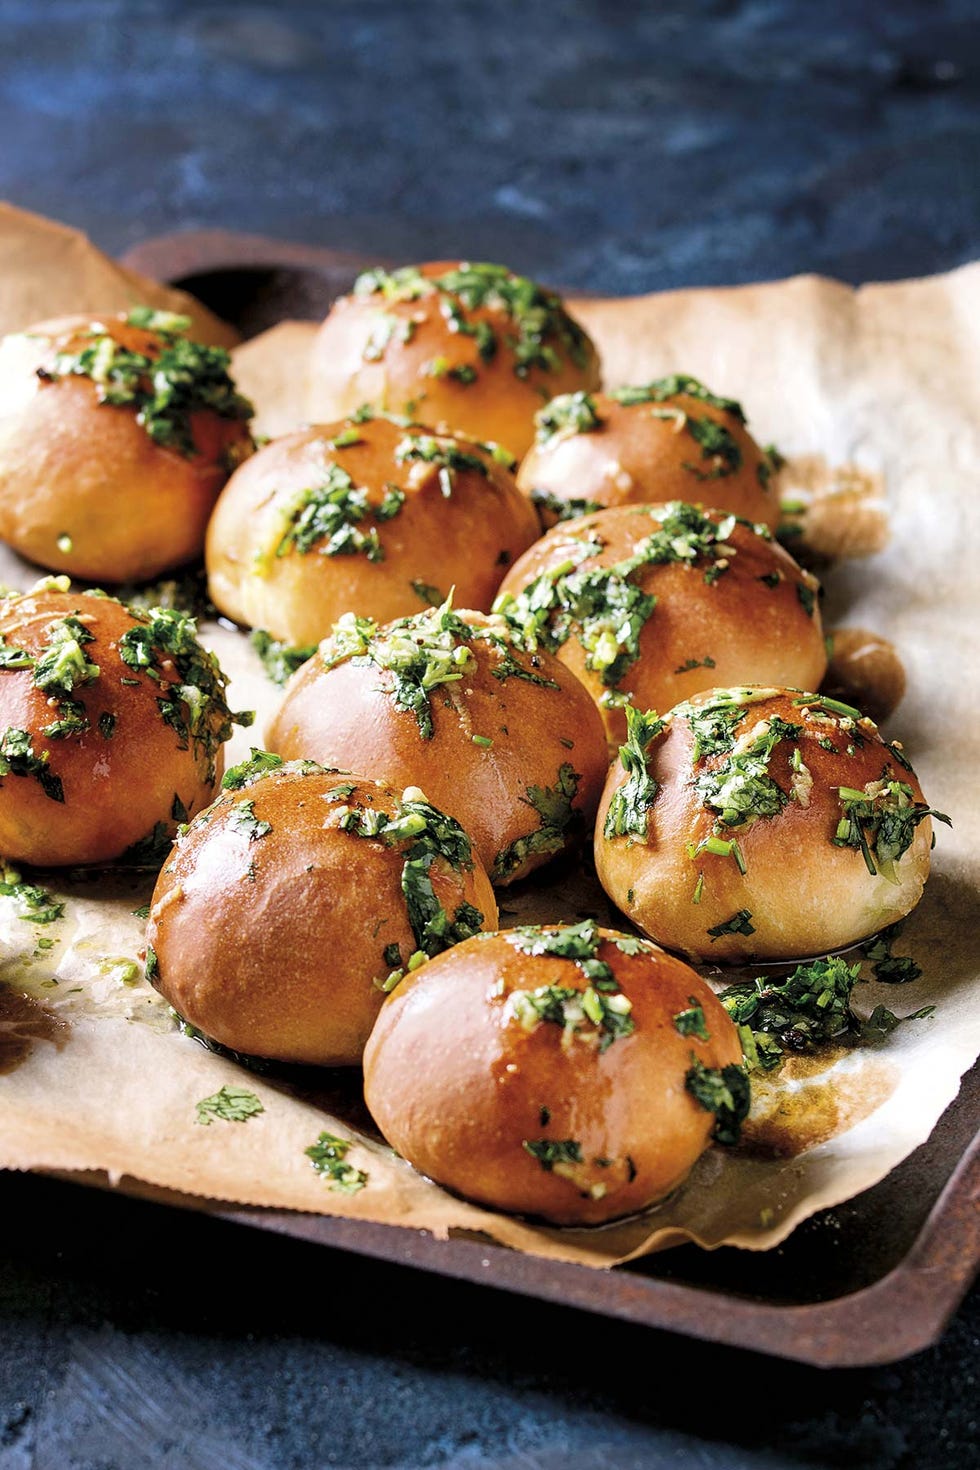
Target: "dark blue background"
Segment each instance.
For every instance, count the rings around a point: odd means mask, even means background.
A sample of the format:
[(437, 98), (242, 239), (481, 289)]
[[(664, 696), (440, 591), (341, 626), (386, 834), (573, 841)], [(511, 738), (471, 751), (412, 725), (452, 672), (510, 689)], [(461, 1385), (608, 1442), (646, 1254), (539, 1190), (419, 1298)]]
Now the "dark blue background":
[[(0, 192), (19, 204), (83, 226), (112, 252), (176, 227), (229, 227), (405, 258), (460, 254), (496, 258), (579, 288), (609, 293), (763, 278), (814, 269), (855, 281), (943, 270), (980, 255), (980, 18), (976, 5), (848, 2), (639, 4), (377, 0), (230, 6), (138, 0), (0, 0)], [(0, 1470), (277, 1470), (281, 1467), (672, 1467), (709, 1470), (838, 1465), (880, 1470), (979, 1465), (975, 1417), (980, 1297), (974, 1292), (941, 1347), (894, 1369), (827, 1374), (791, 1368), (41, 1180), (0, 1179)]]

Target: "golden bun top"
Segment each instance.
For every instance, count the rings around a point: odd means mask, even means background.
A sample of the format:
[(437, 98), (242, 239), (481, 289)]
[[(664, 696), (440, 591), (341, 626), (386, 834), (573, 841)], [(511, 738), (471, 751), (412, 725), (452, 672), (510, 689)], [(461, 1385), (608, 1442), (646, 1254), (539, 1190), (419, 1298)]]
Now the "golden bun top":
[(517, 929), (470, 939), (401, 981), (383, 1007), (365, 1052), (365, 1099), (385, 1138), (420, 1171), (460, 1194), (495, 1208), (537, 1215), (559, 1224), (596, 1224), (645, 1208), (679, 1186), (713, 1134), (732, 1142), (749, 1100), (736, 1028), (707, 985), (688, 966), (641, 940), (585, 922), (574, 926)]
[(356, 1065), (388, 986), (406, 970), (498, 919), (492, 890), (463, 830), (413, 790), (400, 795), (386, 784), (301, 761), (284, 765), (277, 757), (256, 750), (251, 760), (227, 772), (223, 793), (181, 834), (155, 888), (147, 933), (149, 977), (184, 1018), (208, 1036), (237, 1052), (314, 1065)]
[(610, 506), (678, 500), (701, 502), (777, 528), (780, 504), (775, 490), (774, 453), (761, 449), (748, 431), (744, 412), (738, 401), (717, 396), (689, 375), (675, 374), (649, 383), (597, 393), (579, 392), (559, 396), (536, 414), (536, 439), (522, 463), (518, 483), (537, 503), (546, 524)]
[(65, 317), (8, 337), (0, 347), (0, 535), (20, 553), (52, 569), (99, 581), (119, 582), (145, 580), (200, 554), (207, 518), (228, 472), (253, 450), (248, 424), (253, 408), (234, 388), (227, 351), (187, 340), (188, 319), (136, 307), (128, 314), (97, 320)]
[(520, 457), (532, 442), (534, 412), (555, 393), (598, 387), (599, 367), (596, 351), (585, 332), (567, 313), (558, 297), (538, 284), (499, 265), (455, 261), (364, 272), (351, 293), (335, 302), (314, 343), (311, 374), (311, 416), (321, 418), (343, 416), (365, 403), (484, 440), (495, 440)]
[(776, 543), (765, 525), (754, 525), (725, 512), (679, 502), (662, 505), (614, 507), (553, 527), (506, 573), (495, 606), (526, 642), (555, 652), (587, 686), (603, 712), (612, 742), (625, 737), (624, 700), (661, 711), (705, 688), (739, 682), (768, 682), (809, 687), (821, 681), (827, 665), (818, 601), (819, 583)]
[(64, 578), (50, 580), (28, 594), (11, 594), (0, 603), (0, 847), (6, 857), (43, 865), (108, 862), (139, 843), (140, 851), (129, 856), (149, 861), (178, 825), (210, 799), (222, 765), (222, 743), (230, 737), (234, 720), (226, 701), (226, 681), (214, 657), (197, 642), (193, 620), (178, 612), (135, 610), (97, 593), (71, 593)]
[(674, 708), (663, 718), (629, 711), (629, 739), (611, 770), (597, 820), (596, 859), (600, 880), (613, 901), (661, 944), (705, 959), (804, 958), (855, 943), (902, 917), (918, 902), (928, 870), (934, 811), (926, 805), (918, 780), (898, 744), (884, 741), (871, 720), (836, 700), (795, 690), (748, 687), (707, 691)]
[(348, 615), (292, 679), (267, 735), (269, 746), (288, 758), (309, 757), (331, 765), (352, 766), (398, 785), (416, 785), (464, 826), (495, 883), (520, 879), (585, 834), (594, 814), (608, 768), (607, 749), (601, 718), (585, 688), (554, 656), (522, 649), (504, 620), (469, 611), (454, 611), (449, 604), (385, 625)]
[(367, 413), (289, 434), (262, 449), (232, 477), (221, 496), (208, 531), (206, 553), (211, 597), (222, 611), (241, 622), (265, 628), (276, 637), (298, 644), (316, 643), (348, 610), (383, 622), (441, 601), (455, 584), (459, 601), (488, 610), (505, 568), (531, 544), (540, 530), (534, 511), (515, 486), (512, 458), (496, 446), (434, 433), (418, 424)]

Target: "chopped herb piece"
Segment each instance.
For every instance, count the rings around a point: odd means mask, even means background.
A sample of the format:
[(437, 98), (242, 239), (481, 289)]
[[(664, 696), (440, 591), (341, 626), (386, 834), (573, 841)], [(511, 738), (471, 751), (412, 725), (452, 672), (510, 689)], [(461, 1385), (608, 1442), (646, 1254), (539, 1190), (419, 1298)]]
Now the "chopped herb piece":
[[(618, 1039), (628, 1037), (636, 1028), (631, 1015), (632, 1003), (620, 990), (590, 985), (583, 990), (568, 986), (544, 986), (531, 990), (513, 990), (507, 1000), (508, 1013), (523, 1030), (531, 1032), (543, 1022), (554, 1023), (562, 1028), (562, 1045), (566, 1050), (577, 1040), (596, 1043), (601, 1054)], [(612, 971), (603, 965), (600, 980), (612, 981)]]
[(681, 1011), (674, 1015), (673, 1020), (675, 1028), (679, 1034), (686, 1037), (693, 1036), (706, 1042), (710, 1039), (703, 1008), (694, 996), (688, 996), (689, 1008)]
[(581, 1164), (583, 1160), (580, 1142), (572, 1139), (558, 1140), (523, 1140), (523, 1147), (532, 1157), (536, 1159), (544, 1171), (553, 1173), (559, 1165)]
[(35, 662), (34, 656), (22, 649), (8, 644), (5, 636), (0, 632), (0, 670), (19, 670), (33, 667)]
[(146, 949), (145, 970), (146, 979), (151, 982), (159, 977), (159, 964), (155, 950), (148, 944)]
[(171, 809), (171, 817), (174, 822), (181, 824), (186, 823), (189, 819), (189, 813), (178, 793), (174, 793)]
[(43, 889), (35, 885), (24, 882), (12, 869), (6, 869), (4, 878), (0, 883), (0, 895), (14, 897), (25, 911), (19, 916), (24, 920), (37, 924), (45, 925), (56, 921), (64, 915), (65, 904), (54, 899)]
[(423, 603), (431, 607), (437, 607), (444, 603), (446, 597), (436, 586), (417, 579), (411, 582), (412, 589)]
[(693, 397), (717, 409), (729, 414), (742, 424), (747, 421), (740, 402), (713, 394), (698, 380), (686, 374), (673, 374), (644, 385), (631, 386), (610, 390), (608, 396), (621, 405), (629, 407), (646, 405), (652, 403), (659, 404), (678, 396)]
[(757, 580), (771, 589), (775, 589), (783, 581), (783, 574), (778, 571), (772, 571), (757, 578)]
[(715, 661), (711, 656), (707, 656), (699, 661), (692, 657), (685, 661), (685, 663), (674, 670), (675, 676), (701, 668), (713, 669), (716, 665)]
[(881, 983), (900, 984), (913, 982), (922, 976), (922, 968), (909, 956), (896, 956), (892, 954), (892, 944), (898, 936), (901, 926), (897, 923), (884, 930), (872, 940), (863, 946), (863, 952), (867, 959), (872, 962), (875, 979)]
[(480, 735), (472, 735), (472, 743), (487, 749), (492, 748), (494, 742), (492, 738)]
[(742, 1123), (748, 1115), (751, 1099), (750, 1082), (744, 1067), (732, 1063), (721, 1069), (708, 1068), (692, 1054), (691, 1065), (685, 1076), (685, 1086), (701, 1107), (715, 1114), (716, 1121), (712, 1136), (719, 1144), (732, 1146), (738, 1143)]
[(206, 411), (228, 420), (249, 421), (254, 411), (251, 403), (238, 392), (229, 373), (231, 358), (226, 350), (190, 341), (182, 334), (192, 325), (188, 318), (135, 307), (126, 318), (128, 324), (154, 332), (159, 340), (140, 352), (125, 348), (96, 323), (76, 338), (84, 344), (74, 350), (59, 350), (51, 366), (38, 371), (43, 382), (71, 375), (88, 377), (95, 384), (100, 405), (134, 407), (137, 421), (155, 443), (190, 458), (198, 453), (192, 430), (194, 413)]
[(885, 1040), (901, 1023), (924, 1019), (935, 1013), (935, 1006), (926, 1006), (903, 1017), (898, 1017), (882, 1004), (874, 1008), (868, 1020), (861, 1024), (861, 1040), (871, 1044)]
[(235, 1085), (225, 1084), (215, 1093), (196, 1103), (197, 1123), (208, 1127), (216, 1120), (235, 1122), (245, 1122), (250, 1118), (264, 1112), (264, 1106), (257, 1096), (250, 1091)]
[(584, 817), (574, 804), (581, 776), (566, 762), (560, 766), (554, 787), (529, 786), (521, 800), (537, 812), (540, 824), (536, 831), (516, 839), (495, 856), (491, 876), (495, 882), (500, 882), (522, 869), (532, 856), (561, 852), (572, 837), (584, 827)]
[(62, 780), (50, 771), (48, 751), (43, 751), (38, 755), (34, 750), (29, 732), (15, 727), (9, 727), (0, 734), (0, 782), (8, 775), (23, 777), (30, 776), (37, 780), (45, 795), (50, 799), (63, 804), (65, 799)]
[(237, 790), (247, 786), (268, 773), (281, 767), (284, 763), (281, 756), (253, 747), (247, 760), (240, 762), (225, 772), (221, 784), (223, 790)]
[(301, 645), (291, 645), (275, 639), (265, 629), (256, 629), (250, 634), (250, 641), (271, 680), (282, 687), (295, 671), (316, 652), (317, 644)]
[(629, 779), (612, 795), (604, 824), (604, 835), (608, 838), (627, 835), (646, 839), (649, 811), (657, 794), (658, 784), (648, 773), (647, 763), (650, 747), (665, 727), (665, 722), (652, 711), (642, 712), (628, 704), (625, 709), (627, 724), (627, 741), (620, 747), (619, 760)]
[(113, 738), (118, 720), (116, 715), (108, 712), (104, 712), (99, 716), (98, 723), (99, 732), (104, 740), (109, 740)]
[(559, 522), (576, 519), (595, 513), (603, 508), (600, 502), (585, 498), (566, 498), (547, 491), (533, 488), (530, 493), (531, 500), (540, 511), (552, 516)]
[(906, 783), (889, 779), (887, 767), (878, 781), (870, 782), (861, 790), (840, 786), (837, 792), (843, 814), (832, 840), (835, 846), (856, 848), (861, 851), (871, 876), (880, 874), (890, 881), (896, 881), (895, 864), (911, 846), (918, 823), (931, 816), (951, 826), (950, 818), (946, 814), (914, 801), (912, 788)]
[(551, 1115), (550, 1110), (545, 1106), (541, 1106), (539, 1113), (539, 1120), (540, 1126), (545, 1127), (549, 1125), (551, 1120)]
[(273, 828), (268, 821), (260, 820), (255, 816), (254, 801), (246, 800), (236, 805), (229, 820), (230, 828), (245, 835), (251, 843), (265, 837)]
[(152, 869), (159, 869), (170, 853), (172, 846), (172, 838), (168, 824), (161, 821), (156, 823), (149, 833), (126, 849), (118, 860), (120, 865)]
[(774, 715), (764, 722), (754, 739), (727, 754), (719, 765), (696, 776), (692, 785), (703, 803), (718, 813), (715, 824), (716, 829), (738, 827), (779, 814), (790, 798), (769, 774), (768, 767), (776, 745), (783, 741), (797, 741), (803, 729)]
[(145, 920), (149, 918), (150, 910), (150, 904), (145, 904), (134, 910), (132, 915), (142, 920)]
[(708, 934), (713, 940), (729, 934), (733, 935), (738, 934), (748, 936), (755, 933), (755, 927), (751, 924), (752, 912), (746, 909), (740, 909), (731, 918), (707, 930)]
[(535, 415), (536, 438), (538, 443), (543, 444), (558, 436), (567, 437), (596, 430), (601, 427), (602, 421), (597, 411), (594, 398), (586, 392), (578, 391), (557, 396), (544, 408)]
[(405, 493), (396, 486), (389, 487), (380, 504), (369, 501), (366, 490), (357, 488), (348, 472), (334, 462), (325, 467), (322, 483), (304, 489), (292, 496), (285, 510), (286, 526), (275, 549), (275, 557), (282, 557), (294, 551), (304, 556), (315, 548), (318, 554), (329, 556), (364, 554), (369, 562), (383, 561), (384, 553), (376, 524), (362, 530), (360, 523), (369, 518), (375, 522), (383, 522), (398, 514), (405, 500)]
[(346, 1194), (353, 1194), (364, 1188), (368, 1181), (368, 1174), (345, 1161), (352, 1144), (351, 1140), (341, 1139), (327, 1132), (321, 1132), (315, 1144), (305, 1149), (304, 1153), (310, 1160), (314, 1171), (326, 1180), (330, 1188)]
[(816, 595), (813, 589), (806, 583), (801, 581), (797, 583), (796, 590), (798, 599), (801, 605), (808, 616), (812, 617), (814, 613), (816, 605)]
[(853, 988), (860, 975), (860, 964), (850, 966), (838, 955), (797, 966), (786, 978), (763, 977), (729, 986), (719, 997), (739, 1030), (750, 1069), (770, 1070), (780, 1065), (786, 1052), (807, 1053), (859, 1032), (860, 1025), (850, 1006)]

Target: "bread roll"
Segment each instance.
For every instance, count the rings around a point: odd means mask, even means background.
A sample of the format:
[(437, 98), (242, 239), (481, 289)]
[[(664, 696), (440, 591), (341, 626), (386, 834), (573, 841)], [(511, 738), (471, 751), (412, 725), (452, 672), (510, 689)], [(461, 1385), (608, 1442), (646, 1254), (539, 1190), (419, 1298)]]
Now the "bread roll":
[(302, 645), (317, 642), (348, 610), (383, 622), (440, 602), (455, 584), (458, 602), (488, 610), (505, 569), (531, 544), (539, 530), (534, 511), (515, 486), (510, 458), (491, 448), (380, 417), (359, 417), (290, 434), (261, 450), (233, 476), (220, 498), (208, 532), (206, 553), (211, 597), (221, 610), (239, 622), (264, 628), (285, 641)]
[(221, 795), (180, 837), (154, 891), (147, 934), (147, 974), (180, 1015), (210, 1038), (237, 1052), (313, 1065), (356, 1065), (389, 985), (442, 949), (497, 922), (493, 891), (460, 826), (430, 806), (420, 792), (407, 790), (402, 797), (384, 784), (302, 762), (284, 764), (264, 752), (253, 752), (253, 759), (227, 773)]
[(210, 801), (223, 765), (222, 744), (230, 736), (234, 719), (225, 700), (226, 681), (215, 658), (197, 642), (193, 620), (178, 611), (130, 609), (101, 593), (69, 593), (67, 578), (52, 579), (27, 594), (10, 594), (0, 604), (0, 851), (9, 859), (45, 866), (103, 863), (120, 859), (158, 865), (178, 824)]
[(773, 540), (765, 525), (754, 526), (729, 514), (675, 502), (664, 506), (620, 506), (553, 528), (515, 564), (503, 581), (495, 607), (530, 645), (552, 650), (585, 683), (602, 709), (611, 741), (617, 744), (625, 737), (624, 701), (661, 711), (706, 688), (740, 682), (776, 682), (809, 687), (819, 684), (827, 665), (817, 597), (818, 583)]
[(51, 569), (95, 581), (118, 583), (148, 579), (201, 554), (208, 517), (230, 470), (251, 452), (250, 405), (236, 390), (228, 371), (228, 352), (189, 341), (184, 335), (190, 319), (137, 307), (128, 314), (93, 321), (80, 317), (43, 323), (5, 339), (0, 348), (0, 537), (22, 555)]
[(716, 396), (691, 376), (676, 374), (647, 384), (595, 393), (578, 392), (557, 397), (536, 415), (536, 438), (521, 466), (518, 483), (537, 503), (545, 525), (606, 507), (677, 500), (700, 502), (776, 528), (780, 516), (774, 483), (774, 453), (761, 450), (747, 430), (745, 414), (737, 401)]
[(420, 785), (438, 807), (455, 817), (472, 837), (476, 851), (496, 884), (513, 882), (548, 860), (584, 833), (594, 814), (608, 765), (604, 728), (593, 702), (579, 681), (551, 654), (523, 652), (502, 620), (473, 612), (454, 613), (448, 605), (381, 627), (349, 615), (313, 657), (295, 673), (266, 737), (271, 748), (287, 758), (307, 757), (336, 766), (352, 766), (397, 785)]
[(555, 394), (598, 387), (598, 358), (592, 343), (553, 293), (499, 265), (463, 262), (435, 262), (389, 272), (374, 269), (359, 276), (352, 293), (336, 301), (316, 337), (312, 353), (310, 417), (318, 420), (340, 418), (366, 403), (480, 439), (498, 442), (521, 457), (533, 440), (535, 411)]
[(733, 1142), (748, 1105), (748, 1088), (735, 1027), (709, 988), (689, 967), (636, 937), (618, 934), (587, 922), (568, 927), (518, 929), (473, 938), (401, 981), (385, 1003), (365, 1051), (365, 1099), (386, 1140), (421, 1172), (454, 1191), (490, 1207), (540, 1216), (557, 1224), (593, 1225), (645, 1208), (679, 1187), (715, 1132), (721, 1141)]
[(929, 869), (933, 816), (949, 820), (926, 805), (918, 782), (898, 743), (884, 742), (872, 721), (850, 707), (820, 695), (759, 687), (712, 690), (678, 706), (662, 719), (630, 711), (630, 738), (610, 772), (597, 823), (595, 848), (598, 876), (611, 899), (656, 941), (690, 956), (710, 960), (791, 959), (810, 957), (852, 944), (899, 920), (918, 903)]

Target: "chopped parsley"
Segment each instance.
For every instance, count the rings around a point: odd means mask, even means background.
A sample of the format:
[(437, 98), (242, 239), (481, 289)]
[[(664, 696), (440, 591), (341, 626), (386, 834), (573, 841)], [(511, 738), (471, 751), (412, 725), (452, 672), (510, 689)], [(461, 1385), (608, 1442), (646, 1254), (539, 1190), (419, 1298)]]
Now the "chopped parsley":
[(264, 1106), (260, 1100), (253, 1092), (234, 1085), (225, 1084), (215, 1093), (196, 1103), (197, 1123), (208, 1127), (216, 1120), (235, 1122), (245, 1122), (250, 1118), (264, 1112)]
[(857, 1034), (861, 1026), (851, 1008), (851, 993), (860, 973), (860, 964), (850, 966), (838, 955), (799, 965), (785, 978), (762, 977), (733, 985), (722, 991), (719, 997), (738, 1029), (748, 1069), (768, 1071), (781, 1065), (786, 1052), (808, 1053), (844, 1037)]
[(539, 511), (553, 517), (558, 522), (576, 519), (595, 513), (603, 508), (601, 502), (586, 498), (567, 498), (557, 495), (552, 492), (535, 488), (530, 491), (530, 498)]
[(880, 874), (891, 881), (895, 881), (895, 864), (911, 846), (918, 823), (930, 816), (951, 826), (951, 820), (947, 815), (914, 800), (912, 788), (906, 783), (890, 779), (887, 766), (878, 781), (870, 782), (861, 790), (840, 786), (838, 792), (842, 815), (832, 840), (835, 846), (856, 848), (861, 851), (869, 873), (873, 876)]
[(344, 1140), (325, 1131), (320, 1133), (316, 1142), (303, 1151), (310, 1160), (314, 1171), (328, 1182), (329, 1188), (345, 1194), (353, 1194), (364, 1188), (368, 1181), (368, 1174), (347, 1162), (347, 1155), (352, 1145), (351, 1140)]
[(701, 668), (713, 669), (716, 665), (715, 661), (711, 656), (707, 656), (700, 660), (693, 658), (686, 659), (685, 663), (674, 670), (674, 674), (678, 675)]
[(316, 652), (317, 644), (301, 645), (291, 645), (275, 639), (265, 629), (255, 629), (250, 635), (249, 642), (258, 655), (269, 678), (278, 685), (283, 686), (295, 671)]
[(383, 560), (384, 554), (376, 523), (362, 529), (362, 523), (367, 519), (380, 524), (400, 513), (405, 500), (405, 492), (395, 485), (387, 486), (381, 502), (370, 501), (366, 490), (356, 487), (350, 474), (335, 462), (324, 468), (322, 483), (304, 489), (291, 497), (284, 514), (286, 526), (275, 549), (275, 557), (282, 557), (294, 551), (304, 556), (315, 548), (318, 555), (331, 556), (363, 554), (370, 563)]
[(556, 1140), (539, 1139), (523, 1141), (523, 1147), (540, 1165), (545, 1172), (563, 1172), (560, 1166), (583, 1164), (581, 1144), (574, 1139)]
[(559, 769), (555, 785), (551, 787), (529, 786), (521, 800), (538, 814), (540, 826), (534, 831), (516, 839), (495, 855), (491, 875), (494, 882), (506, 881), (524, 868), (529, 859), (536, 856), (554, 854), (562, 851), (572, 837), (584, 828), (583, 814), (573, 805), (581, 777), (569, 762), (563, 762)]
[(803, 727), (773, 716), (763, 722), (758, 734), (740, 749), (730, 751), (716, 767), (702, 772), (695, 777), (693, 787), (703, 804), (717, 812), (715, 830), (742, 827), (761, 818), (768, 818), (778, 814), (791, 798), (769, 775), (768, 768), (776, 745), (783, 741), (797, 741)]
[(221, 784), (222, 790), (240, 790), (272, 771), (280, 768), (284, 764), (282, 756), (252, 746), (249, 758), (228, 769), (224, 774)]
[(599, 429), (603, 422), (597, 410), (594, 397), (587, 392), (580, 391), (557, 396), (535, 415), (536, 440), (540, 444), (545, 444), (559, 436), (563, 438)]
[[(496, 354), (502, 340), (513, 356), (515, 376), (524, 380), (534, 371), (551, 373), (559, 371), (565, 358), (584, 368), (589, 359), (589, 341), (582, 329), (566, 314), (559, 298), (526, 277), (515, 275), (499, 264), (463, 262), (438, 276), (427, 276), (415, 267), (404, 267), (391, 273), (378, 268), (364, 273), (355, 281), (354, 292), (359, 297), (379, 295), (387, 302), (412, 302), (437, 293), (440, 297), (440, 308), (450, 332), (473, 338), (480, 362), (489, 362)], [(468, 314), (488, 311), (504, 315), (507, 323), (499, 328), (484, 317), (474, 319)]]
[(721, 1069), (708, 1068), (692, 1054), (690, 1067), (685, 1075), (685, 1086), (702, 1108), (715, 1114), (716, 1121), (712, 1136), (719, 1144), (732, 1146), (738, 1143), (741, 1126), (748, 1114), (751, 1101), (751, 1090), (748, 1075), (743, 1066), (730, 1064)]
[(650, 747), (665, 727), (665, 722), (652, 711), (643, 713), (630, 704), (625, 709), (627, 724), (627, 741), (620, 747), (619, 760), (629, 779), (612, 794), (604, 825), (604, 835), (608, 838), (626, 835), (646, 839), (649, 812), (658, 791), (657, 782), (649, 775), (647, 764)]
[(7, 727), (0, 735), (0, 783), (7, 775), (36, 778), (46, 797), (59, 803), (65, 803), (64, 791), (61, 779), (49, 770), (49, 754), (45, 750), (39, 754), (34, 751), (29, 731), (16, 727)]
[(34, 664), (33, 683), (55, 701), (59, 719), (45, 727), (42, 733), (50, 739), (59, 739), (82, 733), (90, 728), (84, 705), (73, 696), (74, 689), (93, 683), (99, 676), (99, 666), (90, 660), (84, 651), (85, 645), (95, 641), (94, 633), (76, 615), (71, 614), (49, 625), (45, 646)]
[(445, 595), (439, 588), (420, 579), (413, 579), (410, 584), (417, 597), (426, 605), (432, 607), (440, 606), (445, 600)]
[(119, 653), (123, 663), (161, 685), (157, 703), (161, 719), (175, 731), (181, 750), (192, 744), (196, 755), (206, 761), (207, 781), (215, 780), (215, 752), (231, 735), (235, 724), (250, 726), (254, 717), (249, 713), (232, 713), (225, 700), (227, 680), (215, 656), (201, 645), (196, 636), (196, 622), (188, 615), (175, 609), (158, 608), (146, 611), (131, 609), (135, 624), (119, 639)]
[(615, 985), (610, 972), (610, 981), (601, 980), (583, 990), (567, 986), (542, 986), (532, 990), (514, 990), (507, 996), (508, 1013), (523, 1030), (531, 1032), (543, 1022), (554, 1023), (562, 1028), (562, 1045), (567, 1048), (577, 1039), (597, 1043), (601, 1054), (616, 1040), (630, 1035), (636, 1028), (631, 1016), (632, 1002)]
[(735, 400), (713, 394), (698, 380), (688, 375), (676, 373), (643, 385), (631, 386), (610, 390), (608, 396), (620, 405), (629, 407), (663, 403), (677, 396), (685, 396), (695, 398), (718, 410), (728, 413), (742, 424), (746, 424), (746, 417), (740, 403)]
[(689, 1006), (673, 1016), (674, 1027), (680, 1035), (687, 1037), (693, 1036), (706, 1042), (710, 1039), (703, 1008), (694, 996), (688, 996)]
[(52, 365), (37, 371), (44, 382), (72, 375), (87, 377), (95, 384), (99, 404), (135, 408), (137, 421), (155, 443), (190, 458), (197, 453), (192, 427), (194, 413), (205, 411), (227, 420), (248, 421), (254, 413), (252, 404), (238, 392), (229, 372), (231, 360), (228, 351), (190, 341), (184, 335), (191, 325), (189, 318), (141, 307), (129, 311), (125, 324), (153, 332), (158, 340), (141, 353), (122, 346), (99, 322), (74, 337), (84, 345), (57, 352)]
[(892, 953), (892, 946), (901, 931), (901, 924), (897, 923), (888, 927), (863, 946), (863, 953), (872, 964), (874, 977), (879, 983), (894, 984), (912, 983), (922, 976), (922, 968), (909, 956), (897, 956)]
[(746, 909), (740, 909), (729, 919), (707, 930), (708, 935), (714, 940), (727, 935), (741, 935), (748, 936), (756, 932), (754, 927), (751, 923), (752, 913)]
[(235, 804), (229, 823), (231, 829), (246, 836), (250, 843), (265, 837), (273, 828), (268, 821), (260, 820), (255, 816), (254, 801), (247, 800)]
[(489, 470), (483, 457), (463, 449), (451, 439), (426, 434), (409, 432), (396, 446), (394, 456), (397, 463), (420, 462), (433, 466), (437, 472), (440, 488), (445, 498), (451, 498), (455, 484), (455, 473), (474, 472), (488, 479)]
[(797, 583), (796, 590), (798, 599), (802, 607), (808, 616), (812, 618), (816, 605), (816, 593), (806, 582), (801, 581)]
[(0, 882), (0, 895), (14, 897), (24, 910), (20, 916), (23, 920), (42, 925), (46, 925), (57, 921), (64, 915), (65, 904), (54, 899), (43, 889), (37, 886), (23, 881), (14, 869), (3, 869), (3, 878)]

